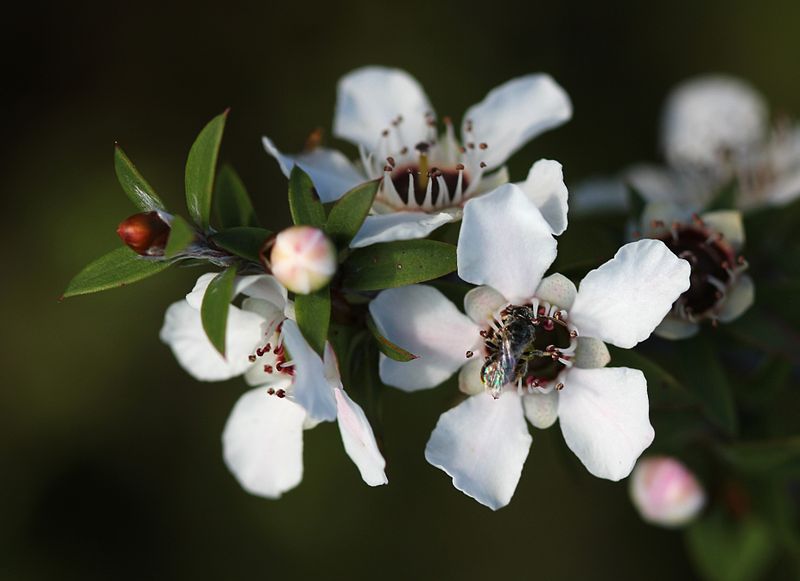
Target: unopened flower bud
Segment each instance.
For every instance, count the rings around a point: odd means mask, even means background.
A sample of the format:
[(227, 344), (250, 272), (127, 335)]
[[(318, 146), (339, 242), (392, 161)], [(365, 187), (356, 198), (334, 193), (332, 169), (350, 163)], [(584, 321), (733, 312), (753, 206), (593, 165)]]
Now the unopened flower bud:
[(145, 256), (162, 256), (170, 233), (170, 225), (158, 211), (152, 211), (132, 215), (120, 223), (117, 229), (117, 234), (126, 245), (139, 254)]
[(282, 231), (276, 236), (271, 250), (270, 259), (272, 273), (287, 289), (299, 294), (309, 294), (325, 286), (330, 281), (336, 270), (336, 251), (332, 243), (321, 230), (308, 226), (292, 226)]
[(631, 476), (629, 490), (632, 501), (644, 520), (652, 524), (670, 528), (679, 527), (687, 524), (695, 518), (705, 504), (706, 498), (705, 492), (694, 474), (683, 464), (674, 458), (662, 456), (652, 456), (640, 460), (635, 467)]

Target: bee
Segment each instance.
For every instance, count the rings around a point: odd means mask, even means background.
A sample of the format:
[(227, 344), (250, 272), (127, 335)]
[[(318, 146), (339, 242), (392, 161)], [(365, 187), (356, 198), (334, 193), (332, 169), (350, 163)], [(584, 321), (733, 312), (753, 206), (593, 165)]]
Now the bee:
[(498, 398), (504, 386), (526, 375), (529, 360), (538, 356), (546, 356), (545, 352), (533, 348), (539, 318), (531, 305), (509, 307), (501, 313), (501, 320), (498, 328), (487, 335), (486, 344), (488, 355), (481, 371), (481, 380), (494, 398)]

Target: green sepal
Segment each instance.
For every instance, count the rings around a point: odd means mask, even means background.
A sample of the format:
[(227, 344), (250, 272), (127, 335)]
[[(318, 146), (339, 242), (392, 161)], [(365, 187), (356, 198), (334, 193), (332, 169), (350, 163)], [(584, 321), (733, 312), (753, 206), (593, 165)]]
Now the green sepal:
[(297, 294), (294, 299), (294, 306), (296, 321), (303, 335), (308, 343), (320, 356), (324, 356), (324, 351), (330, 325), (331, 305), (330, 290), (327, 286), (311, 294), (303, 295)]
[(366, 324), (377, 344), (379, 350), (390, 359), (401, 362), (407, 362), (418, 358), (418, 356), (413, 354), (392, 342), (382, 335), (371, 316), (367, 316)]
[(723, 454), (726, 459), (741, 470), (749, 472), (757, 472), (767, 474), (789, 465), (800, 467), (800, 436), (791, 436), (785, 438), (765, 441), (740, 443), (730, 445), (723, 448)]
[(214, 192), (214, 201), (220, 226), (224, 229), (239, 227), (256, 227), (260, 226), (247, 190), (238, 174), (230, 164), (223, 164), (218, 172)]
[(178, 215), (173, 215), (170, 227), (170, 232), (165, 249), (165, 258), (171, 258), (185, 250), (196, 238), (196, 230), (184, 219)]
[(208, 286), (204, 295), (201, 307), (201, 319), (203, 328), (209, 340), (221, 355), (225, 358), (225, 351), (227, 324), (229, 309), (233, 296), (236, 273), (235, 267), (231, 267), (214, 277)]
[(129, 198), (137, 208), (145, 212), (155, 210), (165, 210), (165, 206), (153, 188), (144, 178), (119, 145), (115, 143), (114, 163), (116, 175), (121, 186)]
[(270, 231), (262, 228), (254, 227), (234, 227), (219, 232), (210, 237), (210, 240), (217, 246), (233, 254), (257, 263), (261, 263), (261, 252), (267, 240), (271, 235)]
[(428, 240), (410, 240), (375, 244), (367, 247), (353, 250), (343, 265), (343, 286), (356, 290), (378, 290), (409, 285), (435, 279), (455, 271), (457, 267), (456, 260), (456, 246), (446, 243)]
[(218, 154), (228, 112), (226, 111), (212, 119), (201, 131), (191, 147), (185, 167), (185, 179), (186, 201), (191, 218), (203, 231), (207, 230), (209, 225), (212, 205), (212, 198)]
[(290, 210), (294, 225), (307, 225), (323, 229), (326, 222), (325, 210), (317, 194), (310, 176), (296, 164), (290, 172), (288, 197)]
[(112, 251), (89, 264), (70, 281), (62, 297), (65, 298), (107, 290), (127, 285), (156, 274), (166, 269), (171, 264), (167, 260), (142, 257), (129, 248), (123, 246)]
[(325, 232), (339, 249), (347, 248), (353, 238), (361, 227), (371, 208), (379, 188), (380, 180), (375, 180), (360, 185), (347, 192), (333, 205), (325, 225)]

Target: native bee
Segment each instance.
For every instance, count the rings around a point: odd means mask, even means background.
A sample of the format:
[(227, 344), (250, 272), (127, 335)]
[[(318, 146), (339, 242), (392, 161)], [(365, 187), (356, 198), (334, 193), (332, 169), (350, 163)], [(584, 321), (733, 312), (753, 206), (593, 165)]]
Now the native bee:
[(488, 354), (481, 370), (481, 380), (494, 398), (499, 397), (502, 388), (527, 374), (528, 362), (531, 358), (546, 354), (533, 348), (539, 318), (531, 305), (525, 306), (510, 306), (501, 313), (501, 320), (497, 323), (497, 328), (489, 331), (486, 337), (486, 346)]

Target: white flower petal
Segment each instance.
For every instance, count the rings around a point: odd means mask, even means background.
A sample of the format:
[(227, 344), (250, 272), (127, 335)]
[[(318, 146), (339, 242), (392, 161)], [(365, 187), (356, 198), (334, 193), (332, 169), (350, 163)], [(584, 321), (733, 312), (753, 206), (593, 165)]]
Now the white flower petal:
[(575, 355), (573, 362), (576, 367), (587, 369), (604, 367), (611, 361), (611, 356), (605, 343), (598, 339), (590, 337), (578, 337)]
[[(533, 74), (511, 80), (497, 87), (488, 93), (484, 100), (470, 108), (465, 114), (462, 132), (465, 141), (485, 142), (489, 145), (482, 159), (490, 169), (500, 166), (516, 151), (536, 136), (569, 120), (572, 114), (572, 107), (568, 94), (547, 74)], [(471, 121), (473, 129), (472, 138), (466, 128)]]
[[(504, 184), (508, 183), (510, 180), (509, 172), (507, 166), (503, 166), (493, 172), (488, 174), (483, 174), (478, 184), (475, 188), (475, 193), (470, 195), (480, 195), (484, 193), (489, 192)], [(469, 163), (467, 163), (468, 167), (467, 168), (468, 171), (474, 171), (478, 168), (469, 167)], [(480, 162), (478, 162), (474, 165), (479, 166)]]
[(736, 252), (740, 251), (744, 245), (745, 241), (745, 232), (741, 212), (734, 210), (719, 210), (702, 214), (701, 218), (705, 224), (723, 235), (725, 241), (731, 245)]
[(229, 311), (226, 330), (226, 358), (222, 357), (208, 339), (202, 325), (200, 312), (182, 300), (171, 305), (167, 310), (160, 334), (161, 341), (169, 345), (181, 366), (196, 379), (203, 381), (223, 381), (242, 374), (252, 365), (249, 358), (264, 337), (264, 320), (257, 314), (241, 310), (231, 305)]
[(568, 373), (565, 387), (559, 394), (558, 416), (565, 442), (592, 474), (598, 477), (616, 481), (628, 476), (641, 453), (653, 442), (654, 431), (650, 423), (646, 379), (641, 371), (625, 368), (581, 369), (572, 368)]
[(426, 115), (434, 112), (420, 84), (405, 71), (375, 66), (369, 66), (354, 70), (339, 80), (333, 130), (335, 136), (363, 146), (370, 151), (374, 150), (384, 130), (393, 129), (392, 122), (401, 117), (402, 121), (399, 127), (407, 147), (412, 148), (419, 142), (426, 139), (428, 131)]
[(753, 304), (755, 296), (755, 290), (753, 281), (751, 277), (743, 274), (728, 290), (720, 311), (718, 314), (719, 320), (724, 323), (731, 322), (743, 314)]
[(678, 258), (659, 240), (646, 239), (627, 244), (621, 248), (611, 260), (587, 274), (581, 283), (570, 317), (581, 336), (594, 337), (622, 348), (630, 348), (648, 337), (669, 311), (675, 300), (689, 288), (690, 264), (684, 260)]
[(286, 305), (288, 293), (286, 288), (278, 282), (274, 276), (268, 275), (251, 275), (247, 276), (237, 277), (234, 295), (243, 294), (246, 296), (270, 302), (280, 309), (284, 309)]
[(752, 86), (737, 78), (720, 75), (709, 75), (691, 79), (678, 85), (670, 94), (664, 107), (662, 131), (662, 141), (665, 155), (672, 165), (689, 164), (710, 167), (719, 166), (723, 156), (731, 152), (738, 152), (759, 142), (764, 138), (768, 125), (768, 112), (765, 100)]
[(568, 201), (568, 191), (563, 179), (562, 165), (556, 161), (543, 159), (536, 162), (530, 169), (526, 181), (517, 184), (539, 209), (545, 219), (552, 228), (553, 234), (559, 235), (565, 231), (567, 227)]
[(344, 390), (338, 388), (334, 390), (338, 412), (337, 420), (344, 447), (346, 452), (358, 469), (364, 482), (371, 486), (376, 486), (387, 484), (388, 480), (385, 474), (385, 461), (379, 450), (371, 427), (362, 408), (349, 397)]
[(662, 322), (654, 329), (654, 334), (665, 339), (672, 340), (680, 340), (696, 335), (701, 326), (697, 323), (688, 321), (677, 317), (671, 314), (666, 316)]
[(480, 341), (479, 327), (463, 314), (440, 292), (432, 287), (420, 285), (384, 290), (369, 304), (370, 312), (380, 333), (393, 343), (415, 355), (417, 359), (407, 362), (394, 361), (382, 355), (380, 361), (380, 377), (384, 383), (408, 391), (431, 388), (446, 380), (467, 362), (466, 352), (476, 348)]
[(469, 282), (479, 285), (488, 285), (499, 291), (512, 302), (532, 297), (545, 272), (556, 257), (556, 241), (552, 236), (550, 227), (536, 207), (532, 204), (523, 191), (513, 184), (507, 184), (486, 195), (469, 201), (465, 206), (463, 222), (458, 242), (457, 255), (459, 277)]
[(280, 152), (269, 138), (263, 136), (262, 142), (268, 154), (275, 158), (285, 176), (288, 178), (295, 164), (305, 171), (310, 177), (321, 201), (327, 203), (338, 199), (349, 190), (367, 180), (366, 176), (357, 170), (347, 157), (340, 152), (332, 149), (317, 147), (310, 151), (293, 155), (287, 155)]
[(480, 394), (486, 392), (485, 386), (481, 378), (481, 372), (484, 362), (480, 355), (476, 354), (469, 362), (462, 366), (459, 372), (459, 390), (463, 393), (470, 396)]
[(572, 308), (577, 292), (577, 290), (573, 282), (558, 272), (543, 279), (534, 293), (536, 297), (568, 311)]
[(455, 487), (491, 509), (497, 510), (510, 502), (519, 480), (524, 463), (528, 455), (532, 439), (527, 429), (519, 396), (509, 390), (496, 400), (487, 394), (475, 395), (441, 415), (426, 447), (425, 456), (429, 463), (441, 469), (451, 476)]
[(536, 393), (524, 395), (522, 399), (526, 418), (535, 427), (539, 429), (546, 429), (552, 426), (558, 418), (558, 410), (559, 392), (554, 390), (547, 393)]
[(508, 302), (503, 295), (491, 287), (487, 286), (481, 286), (470, 290), (464, 297), (465, 312), (475, 323), (482, 326), (491, 321), (494, 315), (501, 307), (505, 306)]
[(264, 388), (257, 388), (243, 394), (236, 403), (228, 419), (222, 435), (224, 462), (243, 488), (250, 493), (269, 498), (277, 498), (300, 483), (303, 473), (303, 425), (306, 414), (301, 407), (286, 399), (268, 395)]
[(317, 420), (330, 421), (336, 420), (337, 410), (335, 398), (325, 373), (323, 362), (317, 353), (309, 346), (296, 323), (288, 319), (283, 323), (282, 330), (283, 339), (289, 355), (294, 365), (294, 376), (292, 394), (294, 401), (301, 405), (311, 417)]
[(456, 219), (452, 214), (444, 212), (433, 214), (429, 214), (421, 212), (398, 212), (394, 213), (368, 216), (349, 246), (355, 248), (363, 247), (380, 242), (416, 239), (424, 238), (439, 227)]
[(207, 288), (211, 282), (219, 273), (215, 272), (203, 273), (197, 280), (193, 288), (186, 296), (186, 302), (193, 308), (199, 311)]

